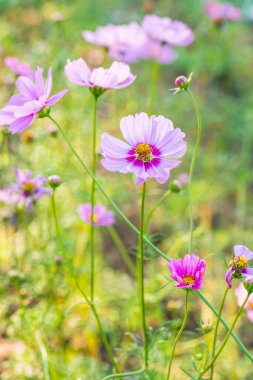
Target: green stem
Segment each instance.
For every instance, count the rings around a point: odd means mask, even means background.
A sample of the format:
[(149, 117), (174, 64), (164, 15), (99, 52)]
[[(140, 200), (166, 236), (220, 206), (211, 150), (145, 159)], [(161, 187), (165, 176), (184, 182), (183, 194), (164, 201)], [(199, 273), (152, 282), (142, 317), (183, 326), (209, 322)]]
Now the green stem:
[(171, 194), (171, 190), (170, 189), (162, 195), (154, 205), (149, 212), (144, 225), (144, 231), (146, 231), (150, 222), (151, 219), (153, 215), (156, 210), (165, 199)]
[(94, 299), (94, 276), (95, 266), (94, 243), (94, 218), (95, 196), (95, 182), (94, 177), (96, 174), (96, 126), (97, 104), (97, 98), (98, 97), (94, 96), (93, 120), (92, 137), (92, 166), (91, 171), (93, 175), (92, 179), (91, 188), (91, 216), (90, 239), (90, 256), (91, 254), (90, 263), (90, 297), (92, 303)]
[(52, 205), (53, 214), (55, 225), (56, 232), (57, 236), (58, 243), (62, 253), (62, 255), (65, 261), (67, 260), (66, 253), (61, 237), (59, 226), (56, 209), (55, 196), (55, 189), (53, 189), (51, 197)]
[(114, 242), (120, 253), (122, 258), (130, 272), (134, 277), (136, 273), (134, 264), (133, 263), (130, 256), (129, 256), (128, 252), (119, 235), (114, 227), (111, 226), (107, 228)]
[[(68, 138), (65, 132), (52, 116), (48, 115), (49, 119), (57, 126), (66, 142), (74, 155), (77, 159), (81, 165), (90, 176), (95, 180), (97, 187), (111, 205), (114, 210), (123, 221), (140, 237), (140, 232), (121, 211), (115, 203), (110, 197), (104, 189), (104, 188), (96, 177), (94, 177), (90, 169), (87, 165), (81, 158), (77, 152)], [(158, 255), (162, 257), (168, 262), (171, 260), (157, 247), (145, 236), (143, 236), (144, 241), (146, 242), (148, 246), (152, 248)], [(232, 335), (242, 350), (247, 356), (252, 363), (253, 361), (253, 357), (247, 349), (236, 335), (236, 334), (232, 333)], [(206, 304), (213, 312), (218, 317), (218, 312), (209, 302), (202, 292), (197, 291), (201, 298)], [(229, 330), (229, 326), (221, 316), (221, 321), (227, 330)]]
[(194, 149), (190, 167), (189, 180), (189, 196), (190, 218), (190, 233), (189, 250), (189, 254), (192, 253), (193, 240), (194, 220), (194, 212), (192, 196), (192, 184), (193, 176), (195, 165), (197, 154), (200, 142), (202, 127), (201, 118), (199, 108), (197, 103), (194, 97), (188, 88), (186, 91), (189, 95), (191, 99), (196, 115), (197, 119), (197, 127), (198, 125), (197, 133), (197, 137)]
[(171, 353), (169, 363), (168, 371), (166, 380), (169, 380), (171, 372), (171, 368), (174, 355), (177, 343), (185, 327), (187, 321), (188, 315), (188, 297), (189, 291), (187, 288), (185, 291), (185, 303), (184, 316), (182, 324), (180, 330), (179, 330), (174, 342)]
[(138, 289), (140, 306), (142, 323), (143, 334), (144, 344), (144, 357), (145, 369), (149, 368), (148, 367), (148, 339), (146, 322), (145, 313), (145, 299), (144, 276), (144, 237), (143, 239), (144, 231), (144, 218), (145, 206), (146, 186), (146, 182), (144, 182), (142, 190), (141, 204), (140, 221), (140, 226), (139, 247), (139, 251), (137, 259), (137, 271)]
[(154, 109), (156, 94), (157, 84), (159, 76), (160, 67), (160, 63), (155, 61), (154, 60), (153, 64), (151, 82), (151, 89), (150, 96), (149, 113), (150, 115), (154, 113)]
[[(215, 354), (216, 344), (218, 332), (218, 328), (219, 326), (220, 320), (224, 305), (225, 301), (228, 291), (229, 288), (226, 285), (226, 287), (223, 298), (221, 303), (217, 320), (215, 328), (214, 336), (212, 350), (212, 358), (214, 358)], [(213, 365), (211, 368), (210, 380), (212, 380), (213, 379), (214, 367)]]
[(81, 288), (77, 282), (76, 281), (76, 285), (79, 290), (83, 296), (85, 300), (90, 307), (94, 315), (98, 325), (102, 341), (103, 342), (109, 357), (114, 368), (116, 372), (119, 372), (119, 369), (116, 362), (115, 361), (114, 356), (109, 343), (101, 322), (97, 311), (94, 303), (90, 301), (85, 293)]
[(37, 334), (35, 335), (40, 351), (42, 359), (43, 370), (44, 374), (44, 378), (45, 380), (49, 380), (51, 379), (49, 371), (48, 361), (48, 357), (46, 349), (42, 341), (39, 333), (35, 333)]
[(114, 375), (116, 374), (109, 375), (103, 378), (102, 380), (106, 380), (118, 378), (133, 376), (138, 375), (144, 373), (144, 371), (146, 370), (142, 369), (141, 370), (129, 372), (121, 373), (122, 374), (118, 374)]
[(210, 363), (200, 374), (198, 378), (199, 379), (201, 379), (203, 375), (204, 374), (211, 368), (221, 353), (225, 346), (229, 338), (232, 333), (234, 327), (237, 321), (247, 302), (250, 295), (250, 293), (248, 293), (243, 303), (239, 309), (233, 323), (232, 324), (224, 339), (219, 348), (218, 351), (212, 359)]

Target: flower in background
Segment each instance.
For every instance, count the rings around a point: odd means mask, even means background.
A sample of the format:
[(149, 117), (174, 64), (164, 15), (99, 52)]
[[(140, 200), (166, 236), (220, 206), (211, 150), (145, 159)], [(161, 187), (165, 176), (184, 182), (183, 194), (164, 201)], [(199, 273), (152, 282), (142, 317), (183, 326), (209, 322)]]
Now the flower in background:
[(189, 180), (189, 175), (186, 173), (180, 173), (182, 174), (178, 175), (176, 179), (172, 182), (170, 188), (171, 186), (171, 191), (175, 192), (177, 193), (181, 191), (186, 184), (188, 184)]
[(171, 63), (176, 60), (177, 56), (177, 54), (173, 48), (167, 44), (162, 44), (158, 41), (153, 40), (149, 38), (146, 42), (145, 47), (142, 58), (146, 60), (153, 60), (158, 62), (161, 64), (167, 64)]
[(178, 288), (186, 288), (191, 289), (198, 290), (202, 287), (203, 283), (203, 277), (206, 267), (206, 263), (194, 254), (188, 255), (187, 255), (182, 259), (173, 259), (168, 263), (168, 267), (171, 273), (171, 278), (180, 284), (177, 285)]
[[(93, 218), (93, 222), (95, 227), (102, 226), (110, 226), (114, 224), (115, 222), (115, 217), (113, 212), (112, 211), (108, 211), (104, 205), (97, 205), (94, 207)], [(82, 220), (90, 224), (91, 222), (92, 207), (90, 203), (84, 203), (78, 206), (78, 211)]]
[(106, 89), (120, 89), (128, 86), (133, 83), (136, 78), (130, 71), (129, 66), (121, 62), (113, 62), (109, 69), (99, 68), (91, 70), (83, 59), (79, 57), (79, 59), (72, 61), (68, 60), (65, 69), (65, 73), (67, 77), (70, 82), (75, 84), (84, 86), (88, 86), (94, 94), (98, 96), (102, 94)]
[[(235, 292), (237, 299), (238, 306), (241, 307), (248, 293), (244, 286), (242, 282), (241, 282), (237, 288), (236, 287)], [(247, 302), (245, 306), (246, 311), (247, 311), (248, 318), (253, 324), (253, 293), (251, 293)]]
[(16, 57), (6, 57), (4, 61), (6, 66), (13, 72), (19, 76), (23, 76), (27, 77), (31, 79), (34, 79), (34, 73), (28, 63), (22, 62)]
[(234, 248), (234, 255), (235, 253), (234, 259), (230, 262), (228, 272), (227, 270), (226, 277), (226, 281), (230, 289), (232, 286), (231, 281), (233, 277), (242, 278), (246, 278), (249, 276), (253, 276), (253, 268), (249, 268), (248, 265), (248, 261), (253, 259), (253, 252), (249, 250), (250, 249), (245, 246), (241, 245), (236, 245)]
[(17, 199), (17, 197), (15, 193), (14, 193), (12, 188), (7, 188), (9, 189), (0, 189), (0, 203), (8, 204), (12, 204), (16, 203)]
[(117, 171), (123, 173), (134, 173), (137, 178), (137, 185), (141, 184), (149, 178), (154, 178), (160, 183), (165, 183), (168, 179), (170, 175), (170, 170), (174, 168), (180, 164), (179, 158), (186, 152), (186, 143), (183, 139), (186, 135), (178, 128), (174, 129), (172, 122), (162, 116), (154, 116), (148, 117), (147, 113), (141, 113), (134, 116), (130, 115), (121, 119), (120, 128), (127, 143), (112, 136), (107, 133), (103, 133), (101, 137), (101, 153), (104, 157), (101, 162), (104, 167), (110, 171)]
[(145, 32), (140, 25), (134, 22), (128, 24), (116, 25), (110, 24), (103, 27), (99, 27), (95, 32), (87, 31), (87, 30), (83, 32), (83, 38), (87, 41), (96, 45), (104, 47), (108, 49), (109, 54), (112, 58), (129, 64), (131, 63), (135, 63), (142, 59), (147, 41), (147, 36)]
[(44, 84), (43, 73), (43, 68), (38, 67), (35, 73), (35, 77), (34, 81), (24, 76), (19, 77), (16, 82), (16, 86), (19, 91), (19, 93), (11, 97), (9, 101), (0, 111), (0, 125), (9, 125), (9, 132), (13, 134), (20, 133), (29, 127), (37, 116), (40, 117), (44, 117), (48, 115), (49, 111), (49, 107), (58, 102), (68, 91), (67, 89), (61, 91), (49, 98), (52, 88), (52, 72), (51, 67), (48, 71), (48, 76), (46, 81)]
[(219, 3), (215, 2), (207, 1), (205, 8), (205, 11), (208, 17), (212, 20), (216, 22), (222, 22), (228, 20), (237, 21), (241, 18), (242, 14), (240, 9), (236, 7), (229, 3)]
[(15, 193), (17, 198), (16, 203), (21, 206), (25, 206), (29, 211), (33, 211), (35, 202), (42, 197), (46, 195), (50, 195), (52, 191), (44, 186), (49, 181), (43, 176), (39, 176), (33, 177), (31, 171), (23, 172), (16, 168), (14, 171), (16, 178), (16, 183), (12, 185), (13, 192)]
[(195, 39), (194, 35), (191, 29), (184, 23), (180, 21), (176, 20), (172, 20), (167, 17), (161, 17), (154, 15), (146, 15), (143, 20), (142, 24), (143, 28), (149, 37), (163, 44), (166, 44), (174, 46), (187, 46), (193, 43)]

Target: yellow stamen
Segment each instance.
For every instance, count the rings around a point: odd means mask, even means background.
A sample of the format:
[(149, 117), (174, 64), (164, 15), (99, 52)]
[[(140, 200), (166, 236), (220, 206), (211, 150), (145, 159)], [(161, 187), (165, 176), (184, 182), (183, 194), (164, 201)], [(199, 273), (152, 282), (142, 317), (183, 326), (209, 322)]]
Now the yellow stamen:
[(246, 258), (243, 256), (239, 256), (241, 257), (236, 257), (232, 262), (232, 267), (237, 270), (241, 270), (240, 271), (247, 267), (248, 262)]
[(194, 276), (190, 275), (185, 275), (187, 276), (183, 276), (183, 281), (184, 281), (186, 285), (190, 285), (195, 283), (195, 281)]
[[(99, 219), (99, 217), (97, 215), (93, 214), (93, 222), (97, 222)], [(90, 213), (90, 219), (91, 221), (92, 216)]]
[(248, 308), (253, 309), (253, 301), (249, 301), (247, 305)]
[(27, 182), (23, 184), (22, 188), (22, 192), (26, 195), (31, 195), (33, 194), (35, 190), (35, 186), (34, 182), (30, 181), (27, 181)]
[(152, 154), (153, 150), (151, 146), (147, 143), (141, 143), (143, 144), (138, 144), (135, 149), (136, 157), (137, 158), (138, 158), (144, 162), (149, 162), (152, 160), (153, 156)]

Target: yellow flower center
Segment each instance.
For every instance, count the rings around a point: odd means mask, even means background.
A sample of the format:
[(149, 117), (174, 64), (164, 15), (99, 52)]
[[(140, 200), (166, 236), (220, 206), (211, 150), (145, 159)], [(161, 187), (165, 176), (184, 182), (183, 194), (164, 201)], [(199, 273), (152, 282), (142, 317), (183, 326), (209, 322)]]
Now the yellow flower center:
[(185, 275), (187, 276), (183, 276), (183, 281), (184, 281), (186, 285), (190, 285), (195, 283), (195, 281), (194, 276), (190, 275)]
[(138, 144), (135, 149), (136, 158), (138, 158), (142, 161), (145, 162), (149, 162), (152, 160), (153, 156), (152, 154), (153, 150), (151, 146), (147, 143), (141, 143), (143, 144)]
[(243, 256), (239, 256), (241, 257), (236, 257), (232, 262), (232, 266), (235, 270), (240, 271), (241, 271), (245, 268), (246, 268), (248, 263), (247, 259)]
[(27, 182), (23, 184), (22, 188), (22, 192), (26, 195), (31, 195), (33, 194), (35, 190), (35, 186), (34, 182), (30, 181), (27, 181)]
[(251, 309), (253, 309), (253, 301), (249, 301), (251, 302), (248, 302), (247, 307)]
[(99, 219), (99, 217), (97, 215), (93, 214), (93, 218), (92, 217), (91, 213), (90, 215), (90, 221), (92, 218), (94, 223), (95, 221), (96, 223)]

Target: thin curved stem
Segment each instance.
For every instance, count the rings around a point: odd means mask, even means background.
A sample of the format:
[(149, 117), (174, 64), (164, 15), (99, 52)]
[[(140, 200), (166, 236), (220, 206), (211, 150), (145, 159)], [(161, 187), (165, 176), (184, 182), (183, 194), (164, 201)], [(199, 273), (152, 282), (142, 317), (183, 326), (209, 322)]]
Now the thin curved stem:
[(171, 194), (171, 190), (170, 189), (162, 195), (154, 205), (149, 212), (144, 225), (144, 231), (146, 231), (150, 222), (151, 219), (153, 215), (156, 210), (165, 199)]
[(136, 272), (135, 267), (132, 261), (130, 256), (129, 256), (128, 252), (119, 235), (114, 227), (111, 226), (107, 228), (114, 242), (120, 253), (122, 258), (126, 265), (130, 273), (134, 276), (135, 276)]
[(106, 380), (118, 378), (133, 376), (141, 374), (145, 372), (145, 371), (146, 370), (142, 369), (141, 370), (129, 372), (127, 372), (119, 374), (115, 374), (109, 375), (103, 378), (102, 380)]
[(232, 333), (233, 329), (243, 310), (247, 302), (250, 295), (250, 293), (248, 293), (243, 303), (239, 309), (233, 323), (232, 324), (224, 339), (219, 348), (218, 351), (212, 359), (210, 363), (200, 374), (198, 378), (199, 379), (201, 379), (203, 375), (204, 374), (211, 368), (221, 353), (225, 346), (229, 338)]
[(81, 288), (77, 282), (76, 281), (76, 285), (80, 292), (83, 296), (85, 300), (90, 307), (94, 315), (98, 325), (102, 341), (103, 342), (109, 357), (114, 368), (116, 372), (119, 372), (119, 369), (116, 362), (115, 361), (114, 356), (109, 343), (101, 322), (97, 311), (94, 303), (90, 301), (85, 293)]
[[(49, 119), (57, 126), (66, 142), (74, 155), (77, 159), (86, 172), (95, 180), (97, 187), (111, 205), (114, 210), (123, 221), (139, 236), (140, 232), (136, 227), (121, 211), (104, 189), (97, 178), (93, 176), (91, 170), (79, 155), (68, 138), (65, 132), (62, 128), (50, 114)], [(170, 259), (144, 235), (143, 238), (147, 245), (153, 249), (159, 256), (163, 257), (166, 261), (170, 262)], [(253, 357), (237, 336), (233, 332), (231, 334), (237, 343), (244, 352), (251, 362), (253, 362)], [(201, 291), (197, 291), (200, 297), (213, 312), (218, 317), (218, 312), (210, 303)], [(221, 317), (221, 321), (227, 330), (229, 330), (229, 327), (225, 320)]]
[(137, 271), (138, 289), (140, 306), (142, 323), (143, 334), (144, 344), (144, 359), (145, 369), (148, 368), (148, 339), (146, 322), (145, 313), (145, 298), (144, 275), (144, 240), (143, 236), (144, 232), (144, 220), (145, 206), (146, 186), (146, 182), (144, 182), (142, 190), (141, 204), (140, 221), (140, 229), (139, 246), (139, 250), (137, 260)]
[(178, 341), (184, 329), (187, 322), (188, 314), (188, 299), (189, 291), (187, 288), (185, 291), (185, 301), (184, 316), (182, 324), (180, 330), (179, 330), (174, 342), (171, 353), (169, 363), (168, 371), (167, 375), (166, 380), (169, 380), (170, 378), (172, 363), (176, 347)]
[(58, 243), (60, 247), (63, 257), (65, 260), (66, 262), (67, 258), (65, 248), (63, 242), (61, 238), (61, 235), (58, 221), (56, 209), (55, 196), (55, 190), (54, 188), (52, 192), (51, 199), (52, 207), (54, 220)]
[[(215, 328), (213, 343), (212, 350), (212, 357), (213, 359), (215, 355), (216, 345), (217, 337), (218, 333), (218, 329), (220, 321), (221, 316), (223, 309), (225, 301), (228, 291), (229, 288), (226, 285), (226, 287), (222, 300), (220, 307), (218, 316)], [(210, 380), (212, 380), (213, 379), (214, 367), (213, 365), (211, 368)]]
[(197, 154), (200, 142), (201, 134), (202, 130), (202, 126), (200, 113), (198, 105), (194, 97), (188, 88), (186, 91), (189, 95), (191, 99), (196, 115), (197, 119), (197, 125), (198, 127), (197, 132), (197, 136), (195, 145), (192, 158), (190, 167), (189, 180), (189, 196), (190, 218), (190, 233), (189, 250), (189, 254), (192, 253), (193, 240), (194, 220), (194, 212), (192, 196), (192, 186), (193, 176)]
[[(95, 196), (95, 182), (94, 177), (93, 178), (92, 176), (91, 191), (91, 212), (90, 239), (90, 293), (90, 298), (93, 303), (94, 297), (94, 281), (95, 273), (94, 275), (95, 267), (94, 243), (95, 238), (94, 233), (95, 235), (94, 226), (94, 218)], [(91, 171), (93, 175), (94, 176), (96, 175), (96, 126), (97, 104), (97, 98), (98, 97), (94, 96), (93, 120), (92, 137), (92, 166)]]

